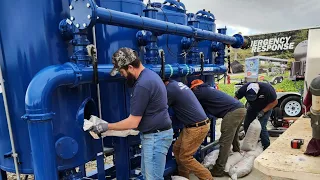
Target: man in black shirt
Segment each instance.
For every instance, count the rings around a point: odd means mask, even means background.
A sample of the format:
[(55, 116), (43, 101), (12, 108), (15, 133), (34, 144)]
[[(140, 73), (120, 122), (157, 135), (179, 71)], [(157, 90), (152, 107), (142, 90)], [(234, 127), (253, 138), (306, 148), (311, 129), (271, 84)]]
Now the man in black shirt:
[(236, 94), (235, 98), (240, 99), (244, 97), (246, 98), (249, 105), (244, 123), (244, 128), (245, 132), (246, 132), (250, 124), (254, 119), (258, 118), (261, 124), (262, 129), (261, 130), (260, 139), (261, 137), (261, 142), (265, 150), (270, 144), (269, 135), (267, 129), (267, 123), (272, 113), (272, 109), (278, 104), (277, 96), (275, 91), (274, 89), (270, 84), (261, 82), (256, 82), (258, 83), (248, 83), (242, 86), (236, 93)]
[(173, 152), (177, 162), (178, 166), (179, 175), (185, 177), (189, 179), (189, 174), (192, 173), (196, 175), (200, 180), (212, 180), (213, 178), (210, 173), (208, 169), (204, 168), (193, 156), (200, 146), (207, 135), (210, 128), (210, 122), (205, 113), (199, 102), (188, 86), (187, 86), (181, 82), (179, 82), (172, 80), (164, 80), (165, 85), (166, 85), (168, 101), (168, 105), (173, 108), (175, 114), (177, 119), (185, 125), (177, 140), (173, 146)]
[(232, 143), (234, 152), (240, 152), (240, 148), (238, 134), (240, 128), (245, 116), (246, 110), (241, 102), (226, 94), (206, 84), (201, 80), (198, 79), (191, 82), (191, 88), (205, 110), (205, 111), (214, 116), (218, 118), (223, 118), (221, 125), (221, 136), (219, 140), (220, 149), (218, 158), (215, 165), (211, 171), (211, 174), (216, 177), (220, 177), (224, 176), (224, 169), (228, 158), (231, 145)]

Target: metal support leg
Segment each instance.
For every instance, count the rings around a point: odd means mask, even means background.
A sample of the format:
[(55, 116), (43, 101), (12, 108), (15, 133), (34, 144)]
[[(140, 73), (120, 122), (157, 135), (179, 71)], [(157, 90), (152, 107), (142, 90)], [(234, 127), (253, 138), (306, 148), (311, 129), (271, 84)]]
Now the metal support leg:
[(215, 132), (216, 118), (213, 118), (210, 125), (211, 127), (210, 126), (211, 131), (210, 136), (210, 142), (214, 142), (215, 140)]
[(116, 178), (119, 179), (129, 179), (130, 177), (130, 160), (128, 139), (126, 138), (117, 138), (117, 142), (115, 146), (115, 158), (116, 160), (115, 164), (116, 168)]
[(85, 165), (86, 164), (82, 165), (79, 167), (82, 177), (86, 177), (86, 172)]
[[(99, 143), (101, 144), (99, 148), (100, 150), (101, 148), (101, 152), (98, 153), (97, 156), (96, 160), (97, 162), (98, 179), (99, 180), (105, 180), (105, 176), (104, 161), (103, 143)], [(103, 139), (100, 140), (103, 142)]]
[(7, 180), (7, 176), (6, 171), (4, 171), (0, 169), (0, 180)]

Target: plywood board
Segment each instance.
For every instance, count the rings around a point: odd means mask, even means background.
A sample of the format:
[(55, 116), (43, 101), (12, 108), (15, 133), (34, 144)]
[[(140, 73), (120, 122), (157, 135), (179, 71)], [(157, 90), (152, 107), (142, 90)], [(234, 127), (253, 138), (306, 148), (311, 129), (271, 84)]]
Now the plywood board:
[[(254, 167), (265, 174), (270, 176), (288, 178), (292, 179), (307, 180), (320, 180), (320, 157), (315, 157), (304, 155), (304, 153), (309, 142), (312, 137), (312, 131), (309, 118), (300, 118), (297, 120), (278, 138), (258, 157), (256, 159), (254, 163)], [(290, 144), (292, 139), (296, 138), (304, 139), (304, 145), (299, 149), (292, 149)]]

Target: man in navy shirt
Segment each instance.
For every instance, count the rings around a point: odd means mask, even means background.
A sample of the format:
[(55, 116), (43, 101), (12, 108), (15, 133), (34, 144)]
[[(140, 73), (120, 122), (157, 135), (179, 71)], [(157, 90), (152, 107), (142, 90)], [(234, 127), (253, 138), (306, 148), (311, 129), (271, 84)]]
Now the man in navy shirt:
[(173, 137), (173, 132), (170, 117), (168, 113), (167, 96), (167, 92), (162, 80), (156, 73), (148, 69), (144, 68), (136, 52), (129, 48), (121, 48), (116, 52), (114, 53), (112, 59), (114, 66), (113, 70), (111, 71), (111, 75), (115, 76), (119, 70), (121, 75), (125, 77), (129, 86), (133, 86), (133, 92), (130, 101), (130, 117), (116, 123), (99, 124), (92, 129), (98, 134), (110, 130), (125, 130), (137, 128), (141, 133), (141, 142), (142, 146), (141, 161), (142, 174), (145, 180), (164, 180), (163, 175), (165, 167), (167, 152), (172, 143)]
[(214, 116), (218, 118), (223, 118), (221, 125), (221, 136), (219, 140), (220, 149), (218, 158), (215, 165), (211, 171), (211, 174), (216, 177), (220, 177), (224, 176), (224, 169), (228, 158), (231, 145), (233, 145), (233, 152), (240, 152), (240, 147), (238, 135), (241, 125), (245, 117), (246, 111), (242, 103), (230, 96), (206, 84), (202, 80), (198, 79), (191, 82), (191, 88), (205, 110), (205, 111)]
[(177, 140), (173, 146), (173, 152), (177, 162), (178, 166), (179, 175), (185, 177), (189, 179), (189, 174), (192, 173), (196, 175), (200, 180), (212, 180), (213, 178), (211, 175), (209, 170), (203, 167), (193, 156), (200, 146), (207, 135), (210, 128), (210, 122), (205, 113), (199, 102), (188, 86), (187, 86), (181, 82), (179, 82), (172, 80), (163, 80), (166, 85), (168, 100), (168, 105), (173, 108), (175, 114), (177, 119), (185, 125)]
[(263, 145), (264, 149), (266, 149), (270, 144), (269, 135), (267, 129), (267, 123), (272, 113), (272, 109), (278, 104), (277, 96), (275, 91), (274, 89), (270, 84), (261, 82), (258, 82), (254, 83), (248, 83), (242, 86), (236, 93), (235, 98), (240, 99), (244, 97), (246, 98), (248, 103), (249, 103), (249, 107), (247, 109), (247, 114), (244, 123), (244, 128), (245, 132), (246, 132), (250, 124), (254, 119), (258, 118), (261, 124), (262, 128), (260, 136), (262, 145)]

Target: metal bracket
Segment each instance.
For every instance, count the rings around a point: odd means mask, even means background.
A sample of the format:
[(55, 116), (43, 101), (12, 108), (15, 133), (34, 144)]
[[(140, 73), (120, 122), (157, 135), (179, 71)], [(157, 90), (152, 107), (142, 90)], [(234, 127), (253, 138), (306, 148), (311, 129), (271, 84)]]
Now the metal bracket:
[(165, 77), (165, 54), (163, 50), (159, 50), (159, 54), (161, 61), (161, 77), (164, 81)]
[(201, 75), (203, 75), (204, 67), (204, 54), (205, 53), (201, 52), (198, 54), (200, 55), (201, 65)]
[(98, 68), (97, 66), (98, 64), (96, 47), (93, 45), (91, 44), (86, 46), (88, 53), (89, 57), (90, 56), (92, 60), (93, 70), (93, 82), (96, 84), (98, 84), (99, 80), (98, 79)]

